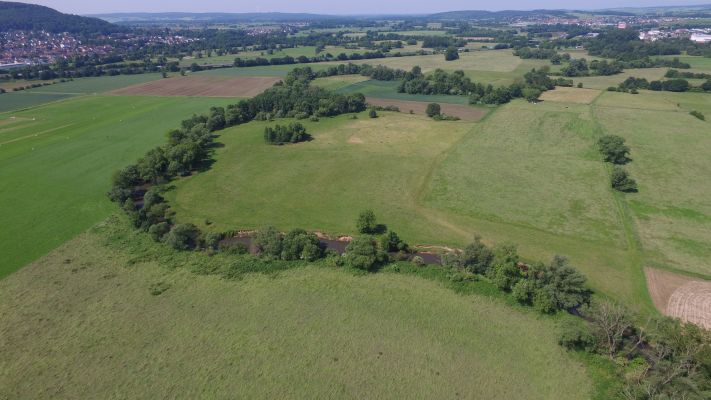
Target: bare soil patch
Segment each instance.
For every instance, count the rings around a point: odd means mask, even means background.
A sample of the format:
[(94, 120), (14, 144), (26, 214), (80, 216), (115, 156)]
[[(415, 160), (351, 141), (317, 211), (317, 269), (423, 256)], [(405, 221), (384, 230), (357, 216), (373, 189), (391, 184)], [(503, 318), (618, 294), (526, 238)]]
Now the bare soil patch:
[(601, 90), (567, 87), (556, 87), (555, 90), (550, 90), (545, 92), (541, 95), (540, 99), (544, 101), (562, 102), (584, 104), (590, 104), (601, 94)]
[[(438, 103), (441, 107), (441, 112), (447, 115), (459, 117), (461, 120), (466, 121), (476, 122), (482, 119), (488, 112), (486, 109), (463, 105), (443, 103)], [(425, 115), (427, 106), (431, 102), (422, 102), (366, 97), (366, 101), (370, 104), (376, 106), (394, 106), (399, 108), (401, 112), (407, 113), (411, 111), (416, 114)]]
[(172, 77), (130, 86), (109, 92), (118, 95), (139, 95), (162, 96), (191, 96), (214, 97), (253, 97), (268, 89), (281, 79), (277, 77), (231, 77), (209, 76), (187, 76), (185, 77)]
[(655, 305), (663, 314), (696, 324), (711, 330), (711, 281), (688, 277), (670, 272), (652, 268), (646, 268), (645, 272), (649, 291)]

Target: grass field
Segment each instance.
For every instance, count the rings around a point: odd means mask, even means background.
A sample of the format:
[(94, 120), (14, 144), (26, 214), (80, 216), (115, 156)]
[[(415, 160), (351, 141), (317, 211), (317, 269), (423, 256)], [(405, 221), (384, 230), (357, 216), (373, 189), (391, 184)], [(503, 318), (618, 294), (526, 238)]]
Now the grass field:
[(0, 114), (0, 209), (4, 210), (0, 215), (0, 253), (3, 259), (0, 265), (0, 277), (7, 275), (59, 245), (106, 217), (115, 207), (105, 196), (112, 171), (134, 161), (152, 147), (165, 142), (165, 133), (188, 115), (207, 110), (212, 105), (229, 103), (228, 99), (200, 98), (169, 98), (102, 96), (87, 96), (20, 112)]
[(357, 83), (363, 82), (369, 80), (370, 78), (365, 76), (357, 75), (342, 75), (340, 76), (334, 76), (323, 78), (319, 78), (313, 81), (312, 85), (318, 86), (330, 90), (339, 90)]
[(583, 83), (585, 89), (586, 88), (605, 90), (609, 87), (616, 87), (629, 77), (644, 78), (649, 81), (662, 79), (668, 68), (647, 68), (643, 69), (625, 69), (622, 73), (608, 76), (600, 76), (578, 77), (572, 78), (575, 86), (579, 83)]
[[(697, 110), (711, 116), (711, 96), (701, 93), (660, 93), (644, 91), (637, 95), (626, 95), (622, 93), (605, 93), (601, 98), (595, 114), (607, 130), (621, 135), (626, 138), (632, 150), (633, 161), (628, 168), (639, 184), (641, 192), (631, 198), (630, 205), (635, 217), (641, 242), (651, 262), (658, 265), (711, 277), (711, 204), (708, 200), (708, 194), (711, 189), (711, 159), (708, 155), (711, 151), (711, 125), (688, 114), (689, 110)], [(623, 108), (623, 103), (633, 108)]]
[(491, 243), (510, 240), (519, 244), (524, 254), (532, 259), (548, 259), (555, 253), (570, 256), (574, 264), (584, 271), (596, 288), (639, 308), (651, 308), (645, 289), (640, 257), (628, 248), (627, 233), (616, 198), (608, 187), (608, 175), (595, 150), (595, 140), (602, 131), (592, 118), (590, 106), (551, 102), (535, 105), (519, 102), (498, 109), (478, 124), (438, 122), (406, 114), (384, 113), (377, 119), (340, 117), (306, 125), (314, 141), (293, 146), (277, 147), (263, 145), (263, 122), (226, 130), (219, 140), (226, 145), (217, 151), (217, 162), (210, 171), (176, 182), (177, 190), (167, 193), (179, 220), (195, 223), (204, 229), (253, 229), (270, 223), (283, 230), (296, 227), (336, 234), (352, 234), (354, 217), (364, 208), (373, 208), (379, 217), (412, 244), (464, 245), (478, 232)]
[(368, 80), (351, 84), (351, 85), (341, 87), (338, 91), (342, 93), (362, 93), (367, 96), (389, 99), (404, 100), (409, 101), (436, 102), (458, 104), (467, 105), (469, 100), (467, 96), (444, 95), (422, 95), (402, 93), (397, 93), (397, 88), (401, 82), (397, 81), (386, 81)]
[(101, 93), (136, 84), (147, 82), (161, 78), (161, 74), (138, 74), (134, 75), (125, 75), (98, 77), (79, 78), (72, 81), (65, 82), (43, 87), (31, 89), (19, 92), (12, 92), (0, 95), (0, 113), (4, 112), (32, 107), (81, 95)]
[[(185, 253), (177, 258), (164, 257), (162, 262), (137, 260), (131, 242), (136, 236), (110, 221), (81, 236), (0, 283), (0, 398), (365, 398), (589, 399), (593, 388), (584, 366), (558, 346), (554, 321), (479, 295), (462, 295), (429, 280), (403, 274), (383, 273), (358, 276), (326, 267), (303, 267), (268, 276), (254, 274), (236, 282), (192, 274), (184, 267), (205, 254)], [(150, 287), (161, 282), (168, 289), (158, 296), (150, 295)], [(143, 235), (137, 247), (155, 246)]]
[[(301, 46), (293, 48), (287, 48), (268, 54), (267, 51), (247, 51), (236, 54), (231, 54), (220, 56), (214, 56), (198, 58), (185, 58), (178, 63), (182, 66), (189, 66), (194, 63), (199, 65), (212, 64), (222, 64), (226, 63), (230, 64), (234, 62), (235, 58), (249, 59), (262, 58), (269, 59), (277, 57), (281, 57), (290, 56), (296, 58), (300, 56), (315, 57), (317, 55), (315, 46)], [(348, 49), (342, 46), (326, 46), (323, 52), (318, 54), (323, 54), (330, 53), (335, 56), (342, 53), (349, 55), (355, 53), (364, 53), (367, 49)]]

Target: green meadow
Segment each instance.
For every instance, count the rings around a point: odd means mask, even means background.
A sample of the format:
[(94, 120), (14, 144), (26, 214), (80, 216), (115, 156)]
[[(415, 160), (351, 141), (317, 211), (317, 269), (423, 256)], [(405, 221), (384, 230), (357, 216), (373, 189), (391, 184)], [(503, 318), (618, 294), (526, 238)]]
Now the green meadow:
[(355, 398), (440, 398), (587, 399), (598, 390), (583, 362), (557, 344), (556, 320), (477, 294), (459, 294), (438, 282), (398, 272), (358, 275), (326, 266), (306, 266), (269, 275), (253, 274), (236, 281), (190, 273), (190, 266), (205, 260), (204, 253), (175, 253), (130, 228), (126, 219), (113, 217), (0, 282), (0, 387), (0, 398)]
[(0, 114), (0, 209), (4, 210), (0, 215), (0, 254), (4, 255), (0, 269), (0, 277), (12, 272), (102, 220), (116, 208), (104, 196), (110, 185), (109, 179), (113, 171), (134, 161), (152, 147), (164, 143), (166, 133), (188, 115), (205, 111), (212, 105), (229, 103), (229, 99), (201, 98), (169, 98), (102, 96), (85, 96), (22, 111)]

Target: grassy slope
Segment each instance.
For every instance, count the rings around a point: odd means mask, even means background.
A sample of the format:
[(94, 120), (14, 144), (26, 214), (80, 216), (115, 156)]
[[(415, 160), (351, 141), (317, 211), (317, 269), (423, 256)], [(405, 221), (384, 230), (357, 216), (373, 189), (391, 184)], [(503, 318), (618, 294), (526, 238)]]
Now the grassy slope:
[(47, 252), (106, 217), (115, 208), (105, 197), (111, 172), (135, 160), (151, 147), (164, 143), (166, 133), (188, 115), (206, 110), (212, 105), (229, 101), (211, 98), (159, 98), (143, 97), (91, 96), (61, 102), (25, 111), (0, 115), (0, 209), (4, 210), (0, 215), (0, 252), (3, 258), (0, 268), (0, 278)]
[(607, 185), (607, 174), (593, 146), (600, 129), (592, 120), (588, 106), (514, 103), (499, 110), (480, 124), (433, 122), (422, 117), (388, 113), (373, 121), (362, 116), (356, 122), (340, 117), (306, 125), (316, 140), (292, 146), (273, 147), (262, 144), (263, 122), (227, 130), (219, 140), (225, 143), (212, 170), (177, 182), (177, 190), (168, 193), (179, 220), (194, 222), (205, 229), (257, 228), (270, 223), (284, 230), (297, 227), (334, 233), (353, 233), (352, 222), (359, 211), (369, 207), (410, 243), (421, 244), (464, 245), (478, 232), (491, 241), (514, 240), (529, 258), (548, 259), (554, 253), (568, 255), (590, 278), (595, 287), (632, 305), (650, 307), (636, 253), (628, 251), (627, 235), (616, 200)]
[(711, 125), (688, 114), (689, 110), (698, 110), (709, 116), (711, 112), (711, 96), (700, 93), (659, 93), (644, 91), (637, 95), (618, 93), (605, 93), (598, 102), (596, 114), (607, 130), (621, 135), (626, 138), (632, 149), (633, 162), (627, 167), (639, 183), (640, 193), (627, 197), (637, 225), (642, 245), (650, 263), (660, 266), (698, 274), (711, 278), (711, 205), (708, 200), (708, 194), (711, 190), (711, 182), (708, 178), (711, 174)]
[(372, 207), (386, 221), (410, 240), (430, 243), (454, 237), (445, 226), (429, 226), (425, 230), (417, 203), (417, 191), (437, 157), (460, 139), (472, 126), (459, 122), (434, 122), (425, 117), (383, 112), (381, 118), (369, 119), (363, 112), (357, 120), (349, 120), (348, 116), (303, 123), (316, 140), (291, 146), (266, 146), (262, 137), (264, 125), (275, 123), (255, 122), (225, 131), (219, 139), (226, 147), (217, 150), (217, 162), (211, 171), (175, 182), (178, 190), (168, 193), (180, 219), (189, 220), (204, 228), (206, 219), (213, 221), (212, 229), (257, 228), (265, 224), (273, 224), (282, 230), (297, 226), (307, 229), (339, 233), (352, 233), (354, 219), (362, 209)]
[[(168, 269), (153, 261), (129, 261), (136, 255), (131, 245), (137, 238), (114, 219), (72, 241), (0, 283), (0, 397), (17, 398), (390, 398), (584, 399), (590, 396), (591, 384), (583, 366), (558, 347), (552, 321), (477, 295), (460, 295), (432, 281), (391, 273), (358, 276), (325, 267), (306, 267), (269, 276), (251, 275), (238, 282), (191, 274), (179, 266), (206, 255), (187, 253), (176, 259), (165, 258)], [(170, 286), (161, 296), (149, 295), (150, 285), (159, 282)], [(150, 240), (143, 234), (138, 241)]]

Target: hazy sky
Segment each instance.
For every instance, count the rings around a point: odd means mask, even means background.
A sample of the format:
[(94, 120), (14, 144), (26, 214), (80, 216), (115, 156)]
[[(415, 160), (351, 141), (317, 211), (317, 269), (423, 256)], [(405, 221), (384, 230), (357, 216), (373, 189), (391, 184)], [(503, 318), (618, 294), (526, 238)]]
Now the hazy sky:
[(596, 9), (610, 7), (635, 6), (684, 5), (703, 4), (705, 0), (599, 0), (595, 1), (569, 0), (538, 0), (534, 1), (522, 0), (412, 0), (405, 1), (385, 0), (357, 0), (353, 1), (341, 0), (207, 0), (38, 0), (22, 1), (26, 2), (46, 5), (64, 12), (79, 14), (140, 11), (151, 12), (179, 11), (190, 12), (267, 12), (272, 11), (335, 14), (427, 13), (440, 11), (481, 9), (490, 10), (514, 9), (558, 8)]

